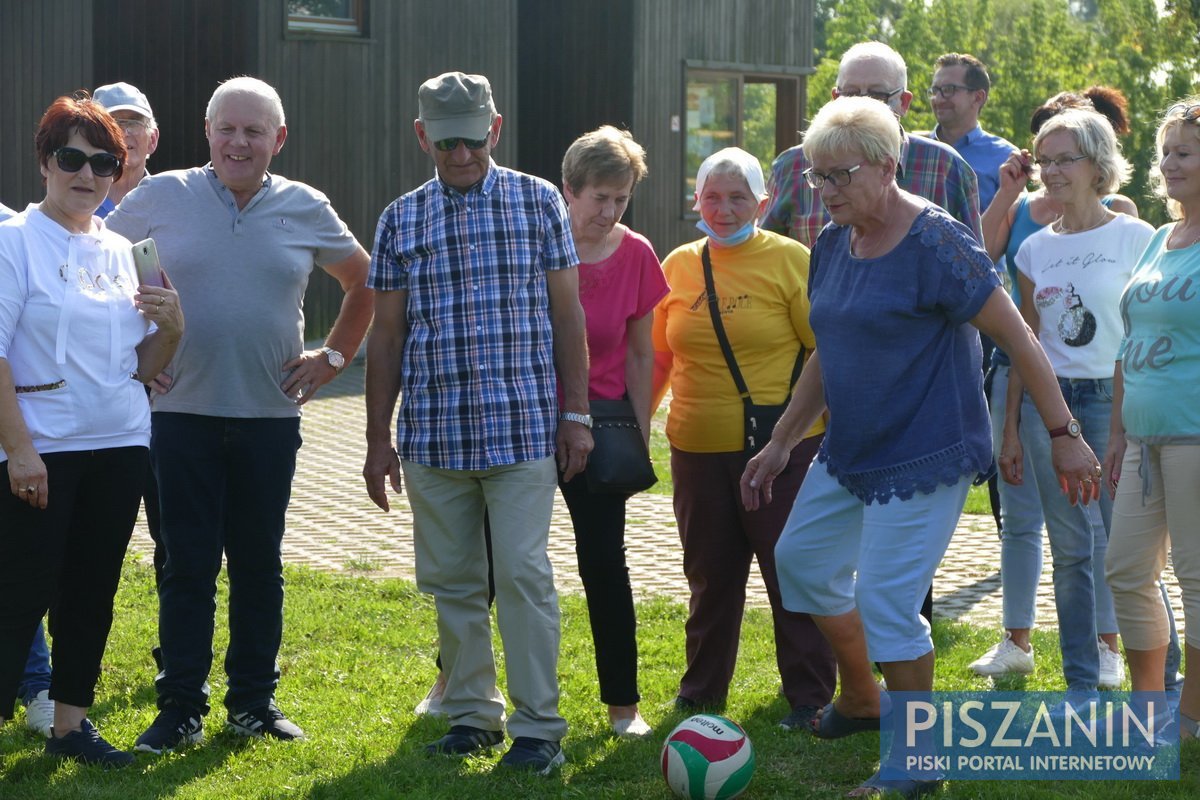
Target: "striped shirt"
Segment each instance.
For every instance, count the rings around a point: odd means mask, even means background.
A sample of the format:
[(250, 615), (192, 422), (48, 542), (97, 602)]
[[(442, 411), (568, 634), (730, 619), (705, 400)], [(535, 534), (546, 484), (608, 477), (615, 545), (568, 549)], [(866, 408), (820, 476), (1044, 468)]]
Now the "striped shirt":
[[(904, 133), (896, 179), (900, 188), (940, 206), (965, 225), (982, 241), (977, 179), (967, 162), (949, 146), (914, 134)], [(811, 165), (800, 146), (794, 146), (783, 153), (773, 162), (770, 183), (770, 200), (761, 226), (765, 229), (790, 236), (811, 248), (830, 217), (820, 199), (819, 191), (808, 186), (803, 174)]]
[(565, 205), (557, 190), (545, 180), (500, 167), (492, 163), (484, 180), (463, 195), (435, 178), (395, 201), (380, 215), (368, 283), (376, 291), (407, 290), (408, 327), (401, 377), (401, 403), (397, 424), (397, 450), (401, 458), (441, 469), (480, 470), (543, 458), (553, 454), (557, 419), (553, 341), (546, 271), (574, 268), (578, 262)]

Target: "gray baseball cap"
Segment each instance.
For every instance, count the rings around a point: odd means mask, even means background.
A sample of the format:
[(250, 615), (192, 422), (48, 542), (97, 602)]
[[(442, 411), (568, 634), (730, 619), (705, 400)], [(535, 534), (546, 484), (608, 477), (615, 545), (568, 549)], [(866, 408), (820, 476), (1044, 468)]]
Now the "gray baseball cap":
[(123, 82), (119, 82), (98, 87), (93, 94), (93, 99), (102, 105), (110, 112), (125, 110), (135, 112), (143, 116), (150, 122), (154, 122), (154, 115), (148, 100), (144, 93), (134, 86)]
[(451, 138), (483, 139), (487, 137), (488, 131), (496, 112), (488, 79), (481, 75), (471, 75), (460, 72), (448, 72), (428, 80), (421, 85), (418, 93), (419, 117), (431, 142)]

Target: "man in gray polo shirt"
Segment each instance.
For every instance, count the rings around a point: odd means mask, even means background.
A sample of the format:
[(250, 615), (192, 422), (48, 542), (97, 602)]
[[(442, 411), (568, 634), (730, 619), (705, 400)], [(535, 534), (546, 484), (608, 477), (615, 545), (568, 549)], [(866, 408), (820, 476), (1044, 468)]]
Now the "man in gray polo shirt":
[[(230, 643), (226, 657), (228, 723), (237, 734), (289, 739), (303, 738), (303, 731), (280, 712), (273, 697), (280, 674), (276, 659), (282, 635), (283, 578), (280, 547), (300, 436), (300, 407), (343, 368), (343, 355), (355, 353), (371, 320), (373, 297), (365, 282), (370, 259), (320, 192), (266, 171), (288, 136), (281, 102), (274, 89), (260, 80), (244, 77), (223, 82), (210, 98), (204, 123), (212, 160), (203, 167), (154, 175), (135, 188), (108, 218), (107, 226), (134, 241), (153, 236), (164, 268), (179, 292), (188, 329), (169, 368), (171, 390), (153, 398), (151, 458), (160, 486), (162, 539), (168, 555), (159, 592), (159, 632), (164, 667), (157, 677), (159, 717), (137, 740), (136, 749), (159, 753), (202, 738), (202, 715), (207, 714), (217, 578), (224, 554), (228, 562)], [(338, 279), (346, 295), (323, 348), (303, 350), (302, 298), (314, 265)]]

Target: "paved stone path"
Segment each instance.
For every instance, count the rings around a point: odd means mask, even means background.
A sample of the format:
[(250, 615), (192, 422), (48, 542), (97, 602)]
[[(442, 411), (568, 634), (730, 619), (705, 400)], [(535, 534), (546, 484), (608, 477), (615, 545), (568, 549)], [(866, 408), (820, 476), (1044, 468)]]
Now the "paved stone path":
[[(365, 453), (364, 369), (357, 361), (305, 408), (302, 429), (303, 439), (283, 546), (284, 561), (320, 569), (378, 577), (414, 578), (411, 515), (405, 496), (393, 497), (391, 514), (380, 511), (369, 501), (360, 475)], [(935, 613), (943, 617), (999, 627), (1001, 615), (999, 561), (1000, 546), (991, 517), (964, 514), (935, 580)], [(632, 498), (627, 505), (626, 541), (632, 582), (636, 596), (664, 595), (686, 603), (689, 594), (682, 570), (682, 557), (670, 496), (643, 493)], [(552, 524), (549, 550), (560, 592), (582, 592), (575, 560), (573, 535), (567, 510), (559, 497)], [(1055, 625), (1049, 550), (1038, 596), (1038, 618), (1045, 627)], [(748, 594), (751, 605), (767, 606), (767, 595), (757, 572), (753, 570)], [(139, 522), (132, 545), (137, 552), (148, 555), (153, 547), (143, 523)], [(1182, 613), (1173, 576), (1169, 576), (1168, 585), (1174, 587), (1177, 618), (1182, 624)]]

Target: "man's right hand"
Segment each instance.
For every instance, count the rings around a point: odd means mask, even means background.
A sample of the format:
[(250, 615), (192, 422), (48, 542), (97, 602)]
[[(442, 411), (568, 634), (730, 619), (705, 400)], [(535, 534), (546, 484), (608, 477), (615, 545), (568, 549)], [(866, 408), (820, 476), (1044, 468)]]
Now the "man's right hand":
[(391, 511), (384, 479), (387, 478), (396, 493), (402, 493), (401, 469), (398, 455), (390, 443), (368, 443), (368, 451), (362, 474), (364, 478), (369, 496), (374, 503), (385, 512)]

